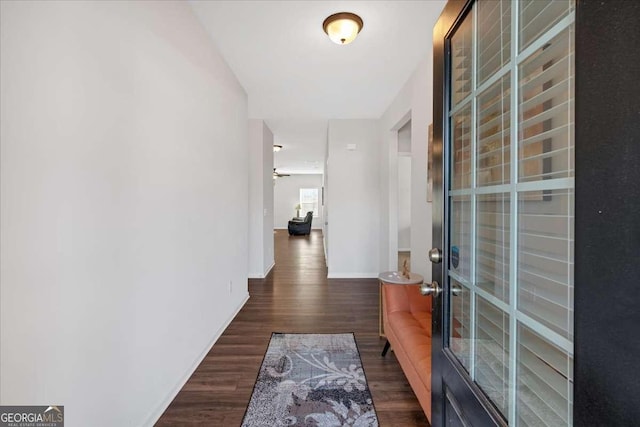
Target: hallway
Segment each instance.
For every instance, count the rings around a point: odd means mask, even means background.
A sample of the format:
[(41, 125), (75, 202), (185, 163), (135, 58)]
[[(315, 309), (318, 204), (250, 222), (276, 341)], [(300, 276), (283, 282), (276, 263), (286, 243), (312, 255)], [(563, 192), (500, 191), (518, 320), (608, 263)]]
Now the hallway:
[(261, 362), (272, 332), (330, 333), (355, 332), (365, 371), (381, 426), (425, 426), (427, 421), (392, 352), (384, 359), (379, 356), (385, 340), (378, 337), (378, 282), (374, 279), (327, 280), (321, 231), (313, 231), (311, 236), (289, 237), (286, 230), (275, 230), (275, 267), (265, 280), (249, 280), (250, 299), (226, 330), (165, 412), (156, 425), (169, 426), (201, 424), (211, 426), (240, 426)]

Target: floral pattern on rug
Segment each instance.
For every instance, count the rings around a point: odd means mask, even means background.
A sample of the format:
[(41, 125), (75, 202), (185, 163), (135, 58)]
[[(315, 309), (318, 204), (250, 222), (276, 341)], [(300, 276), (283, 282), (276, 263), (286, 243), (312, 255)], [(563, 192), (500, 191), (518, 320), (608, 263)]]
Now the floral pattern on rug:
[(357, 347), (353, 334), (291, 334), (273, 333), (258, 376), (242, 425), (248, 427), (282, 426), (331, 427), (351, 426), (356, 427), (373, 427), (379, 425)]

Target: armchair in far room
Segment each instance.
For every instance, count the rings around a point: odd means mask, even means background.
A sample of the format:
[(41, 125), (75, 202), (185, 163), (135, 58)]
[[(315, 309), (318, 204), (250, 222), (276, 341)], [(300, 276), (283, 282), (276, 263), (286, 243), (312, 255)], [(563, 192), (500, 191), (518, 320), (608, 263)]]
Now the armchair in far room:
[(313, 216), (313, 211), (308, 211), (304, 219), (293, 219), (288, 222), (288, 229), (289, 235), (309, 235), (311, 231), (312, 220)]

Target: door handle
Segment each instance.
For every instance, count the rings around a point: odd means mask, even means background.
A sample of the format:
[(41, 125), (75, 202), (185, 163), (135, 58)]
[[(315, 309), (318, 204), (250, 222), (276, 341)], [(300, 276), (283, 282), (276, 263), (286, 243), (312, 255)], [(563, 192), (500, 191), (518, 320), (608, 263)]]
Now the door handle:
[(432, 263), (436, 264), (441, 262), (442, 260), (442, 251), (438, 248), (433, 248), (428, 252), (429, 259)]
[(437, 297), (441, 292), (441, 288), (438, 282), (437, 281), (433, 281), (430, 283), (423, 283), (420, 288), (420, 291), (422, 295), (427, 296), (432, 295), (430, 296)]

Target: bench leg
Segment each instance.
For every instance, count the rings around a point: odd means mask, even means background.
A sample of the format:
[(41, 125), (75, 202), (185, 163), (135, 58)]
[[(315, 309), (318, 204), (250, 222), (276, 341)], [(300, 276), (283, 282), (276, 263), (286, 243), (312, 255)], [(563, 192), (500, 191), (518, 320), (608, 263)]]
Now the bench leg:
[(383, 357), (385, 357), (390, 347), (390, 344), (388, 340), (387, 340), (381, 355)]

